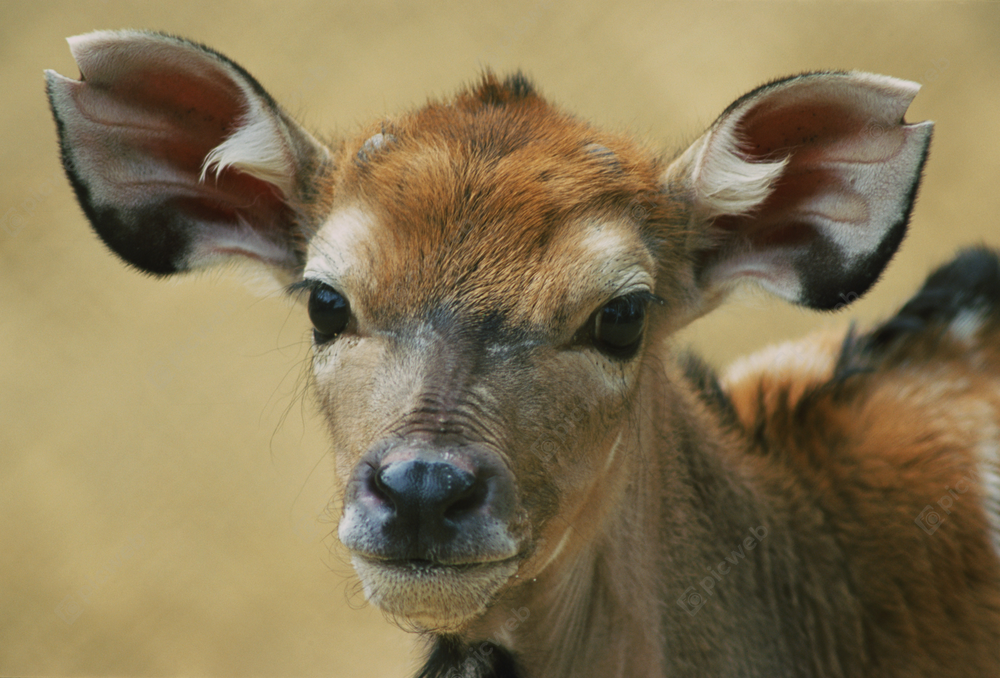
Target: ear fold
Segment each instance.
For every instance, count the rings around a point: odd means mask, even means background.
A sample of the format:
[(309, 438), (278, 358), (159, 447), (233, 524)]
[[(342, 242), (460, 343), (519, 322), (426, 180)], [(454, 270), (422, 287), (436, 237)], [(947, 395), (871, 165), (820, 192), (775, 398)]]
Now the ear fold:
[(792, 302), (819, 309), (832, 309), (863, 295), (879, 276), (903, 239), (931, 137), (933, 123), (906, 124), (902, 117), (920, 87), (914, 83), (863, 73), (814, 73), (768, 84), (735, 101), (700, 139), (668, 168), (665, 179), (667, 191), (685, 193), (691, 202), (696, 283), (706, 307), (711, 307), (735, 286), (748, 280)]
[(133, 31), (92, 33), (68, 39), (82, 75), (76, 81), (47, 70), (48, 93), (59, 133), (64, 166), (84, 211), (102, 240), (128, 263), (158, 275), (206, 266), (235, 255), (256, 259), (279, 269), (294, 270), (302, 266), (301, 217), (307, 206), (315, 177), (329, 160), (328, 151), (286, 115), (247, 72), (216, 52), (171, 36)]

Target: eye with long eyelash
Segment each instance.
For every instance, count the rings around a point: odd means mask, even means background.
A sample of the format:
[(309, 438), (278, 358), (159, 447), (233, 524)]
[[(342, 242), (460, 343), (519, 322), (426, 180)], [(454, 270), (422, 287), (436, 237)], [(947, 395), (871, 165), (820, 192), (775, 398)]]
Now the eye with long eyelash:
[(308, 313), (314, 328), (314, 339), (317, 344), (323, 344), (335, 338), (344, 331), (350, 321), (351, 315), (350, 306), (345, 296), (330, 285), (316, 280), (305, 280), (289, 286), (288, 291), (293, 294), (304, 290), (309, 290)]
[(648, 307), (651, 302), (663, 303), (662, 299), (648, 292), (640, 292), (623, 295), (612, 299), (592, 316), (592, 339), (595, 347), (602, 352), (613, 357), (623, 359), (631, 358), (638, 350), (644, 332)]

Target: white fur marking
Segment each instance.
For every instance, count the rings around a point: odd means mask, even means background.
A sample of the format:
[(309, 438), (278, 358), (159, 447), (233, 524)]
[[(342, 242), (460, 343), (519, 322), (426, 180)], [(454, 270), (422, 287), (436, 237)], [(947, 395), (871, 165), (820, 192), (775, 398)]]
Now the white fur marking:
[(610, 469), (615, 458), (620, 444), (621, 443), (624, 431), (620, 431), (615, 441), (609, 451), (606, 463), (603, 471), (606, 472)]
[(538, 572), (540, 573), (549, 567), (561, 553), (567, 545), (573, 531), (573, 527), (568, 527), (561, 538), (559, 543), (554, 551), (542, 567)]
[(255, 98), (249, 98), (249, 110), (245, 115), (243, 124), (223, 142), (208, 153), (203, 164), (200, 180), (205, 181), (207, 173), (212, 172), (216, 177), (229, 166), (278, 187), (286, 198), (293, 194), (294, 167), (287, 145), (269, 112), (262, 110), (262, 106)]
[(760, 205), (770, 194), (774, 183), (784, 170), (787, 159), (771, 163), (749, 163), (736, 154), (739, 142), (734, 130), (740, 119), (736, 118), (728, 121), (706, 136), (704, 143), (699, 146), (707, 151), (699, 155), (693, 174), (698, 218), (709, 219), (722, 215), (735, 215), (746, 214)]
[(332, 213), (320, 228), (309, 244), (309, 254), (304, 273), (305, 277), (313, 277), (335, 281), (340, 280), (356, 259), (353, 252), (371, 231), (374, 221), (370, 214), (358, 207), (348, 207)]
[(652, 268), (653, 261), (647, 261), (642, 258), (645, 250), (632, 231), (623, 231), (613, 223), (597, 221), (585, 225), (577, 245), (583, 253), (583, 260), (594, 267), (589, 269), (591, 280), (596, 280), (602, 293), (626, 294), (639, 291), (643, 289), (650, 290), (654, 287), (654, 281), (647, 271)]
[(507, 355), (514, 352), (533, 348), (544, 343), (540, 340), (533, 339), (526, 340), (511, 344), (499, 343), (490, 344), (486, 347), (486, 351), (492, 355)]
[(830, 354), (802, 341), (790, 341), (767, 347), (751, 355), (738, 359), (727, 370), (722, 381), (727, 388), (748, 380), (759, 380), (762, 375), (772, 375), (795, 376), (803, 382), (824, 378), (833, 371), (834, 361)]
[(991, 528), (991, 541), (996, 555), (1000, 558), (1000, 429), (993, 425), (987, 432), (987, 437), (981, 440), (976, 450), (979, 463), (979, 478), (983, 493), (983, 503)]
[(949, 327), (949, 335), (955, 340), (967, 347), (972, 349), (976, 344), (976, 335), (983, 325), (985, 320), (983, 311), (978, 309), (962, 309), (955, 317), (952, 321)]

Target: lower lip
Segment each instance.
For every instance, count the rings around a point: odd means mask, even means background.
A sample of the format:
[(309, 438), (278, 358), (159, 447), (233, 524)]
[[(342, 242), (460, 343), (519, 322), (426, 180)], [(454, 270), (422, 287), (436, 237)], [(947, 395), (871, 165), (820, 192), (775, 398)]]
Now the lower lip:
[(472, 619), (484, 613), (488, 605), (518, 571), (517, 558), (484, 562), (451, 564), (422, 560), (387, 560), (355, 555), (353, 559), (354, 567), (361, 580), (367, 601), (418, 629), (439, 632), (455, 632)]

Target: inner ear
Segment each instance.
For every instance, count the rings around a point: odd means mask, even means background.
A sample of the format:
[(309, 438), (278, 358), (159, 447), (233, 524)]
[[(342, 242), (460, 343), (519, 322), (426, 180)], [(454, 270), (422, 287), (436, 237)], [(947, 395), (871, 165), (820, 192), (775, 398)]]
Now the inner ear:
[(303, 260), (301, 215), (316, 192), (310, 189), (329, 152), (285, 114), (246, 71), (214, 50), (167, 35), (134, 31), (104, 31), (71, 38), (68, 43), (82, 73), (78, 81), (47, 71), (48, 90), (60, 137), (64, 165), (87, 217), (103, 241), (127, 262), (150, 273), (165, 274), (211, 265), (237, 256), (265, 263), (282, 276), (301, 267)]
[(695, 144), (667, 171), (667, 183), (681, 183), (691, 197), (693, 226), (701, 232), (701, 245), (693, 254), (699, 287), (708, 295), (720, 299), (732, 286), (750, 281), (785, 299), (821, 310), (843, 305), (843, 298), (857, 299), (871, 287), (903, 239), (930, 139), (932, 123), (906, 124), (902, 116), (919, 87), (913, 83), (861, 73), (821, 73), (795, 77), (766, 85), (737, 100)]

